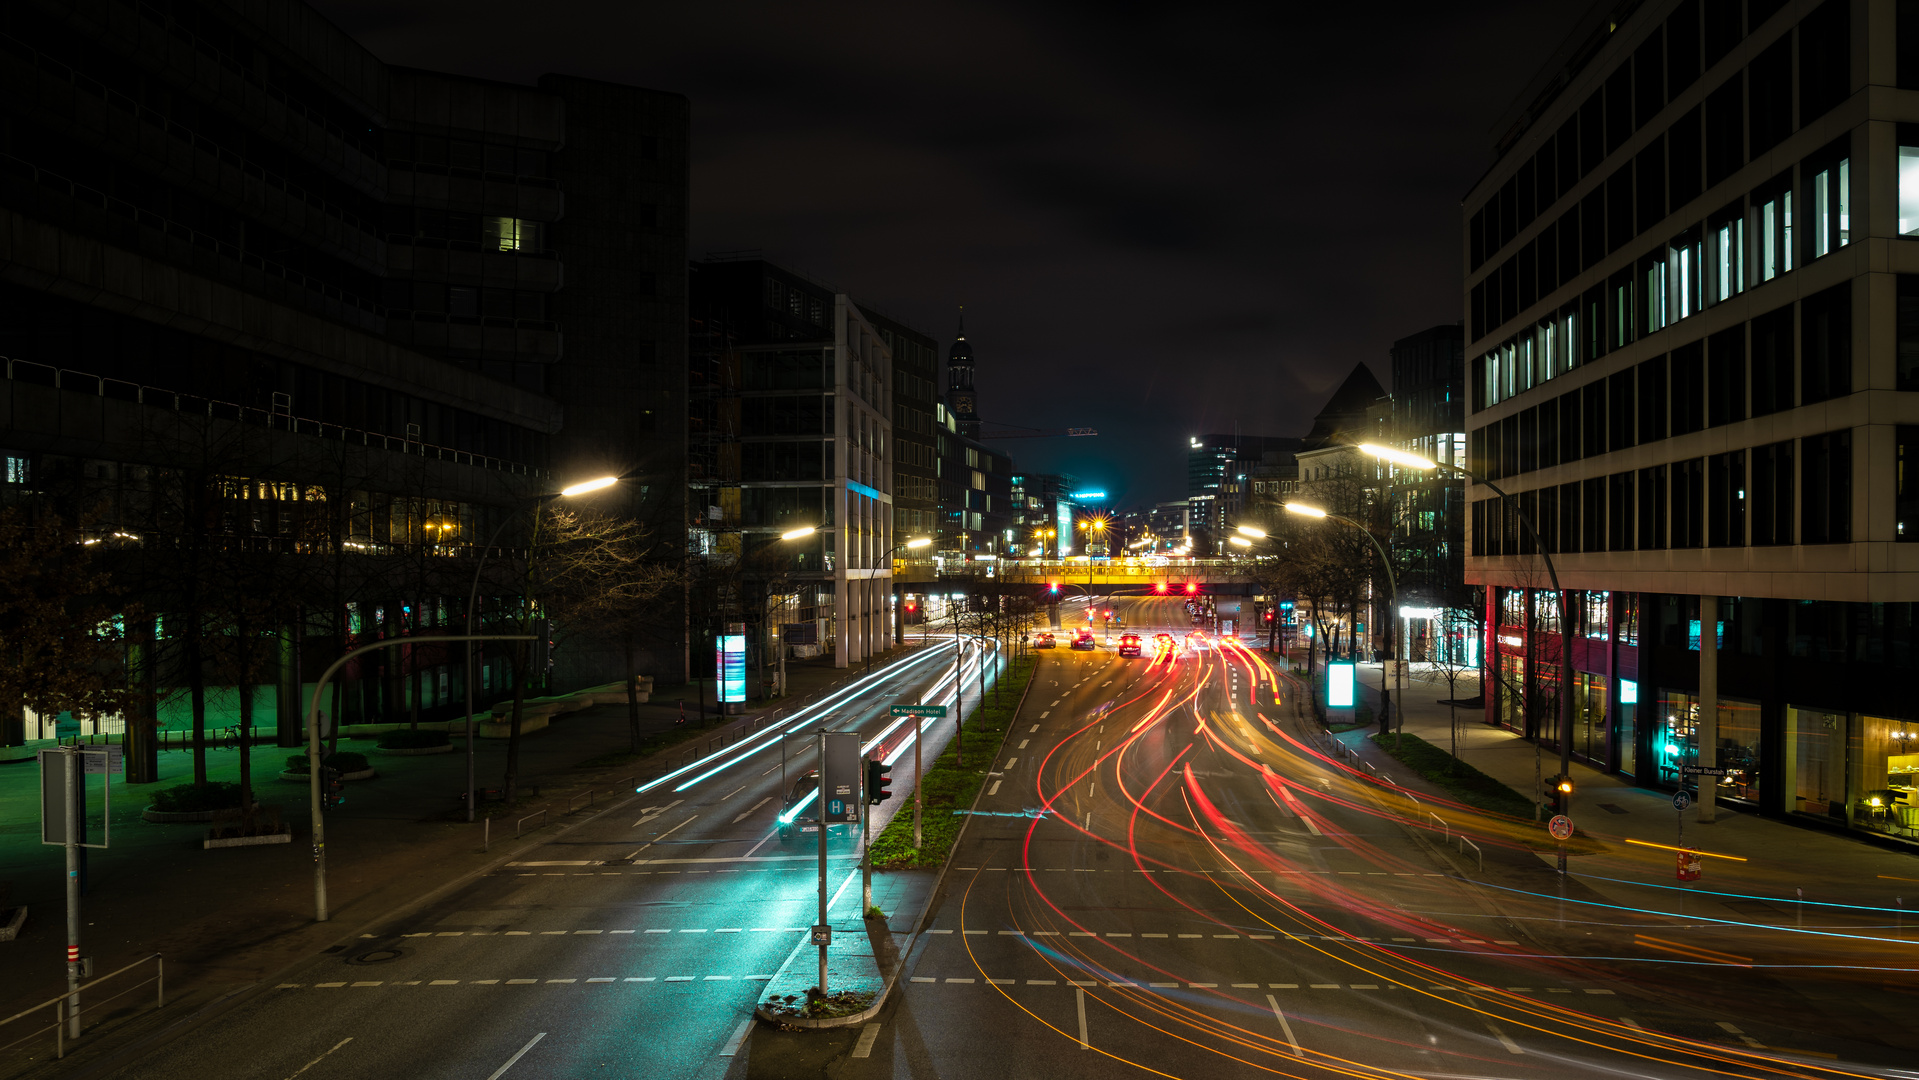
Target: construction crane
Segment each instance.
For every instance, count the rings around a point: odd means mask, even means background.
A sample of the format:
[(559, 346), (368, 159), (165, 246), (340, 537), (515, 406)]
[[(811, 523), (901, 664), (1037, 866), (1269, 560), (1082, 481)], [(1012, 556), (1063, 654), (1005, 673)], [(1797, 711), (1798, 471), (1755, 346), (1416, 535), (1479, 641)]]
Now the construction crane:
[(981, 441), (1022, 438), (1077, 437), (1097, 436), (1096, 429), (1089, 427), (1073, 427), (1053, 429), (1046, 429), (1011, 427), (999, 427), (989, 431), (985, 431), (978, 437)]

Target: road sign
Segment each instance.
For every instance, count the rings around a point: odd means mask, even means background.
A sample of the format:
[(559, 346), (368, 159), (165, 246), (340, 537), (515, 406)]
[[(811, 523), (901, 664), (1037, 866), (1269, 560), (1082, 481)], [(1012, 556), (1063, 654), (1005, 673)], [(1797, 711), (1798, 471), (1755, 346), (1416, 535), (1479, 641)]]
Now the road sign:
[(1687, 849), (1679, 852), (1677, 856), (1676, 879), (1682, 881), (1691, 881), (1698, 880), (1702, 873), (1702, 860), (1696, 849)]
[(827, 946), (831, 944), (832, 928), (831, 924), (821, 924), (811, 927), (810, 936), (810, 943), (817, 946)]
[(1681, 774), (1687, 776), (1700, 776), (1723, 777), (1728, 775), (1729, 770), (1724, 767), (1692, 765), (1682, 765)]
[[(69, 794), (65, 762), (71, 750), (39, 750), (37, 755), (41, 768), (42, 839), (44, 845), (64, 846), (67, 841), (67, 799), (75, 801), (77, 828), (76, 844), (81, 847), (106, 848), (110, 846), (110, 778), (107, 774), (110, 759), (108, 746), (83, 746), (78, 749), (81, 767), (76, 789)], [(86, 775), (103, 775), (102, 802), (98, 820), (99, 842), (91, 842), (94, 823), (90, 818), (85, 795)]]
[(944, 705), (892, 705), (889, 713), (893, 717), (904, 717), (915, 716), (925, 718), (939, 719), (947, 717), (948, 707)]
[(858, 733), (826, 732), (821, 773), (822, 824), (846, 823), (859, 824), (860, 787), (863, 779), (863, 765), (860, 753), (860, 738)]
[(1549, 833), (1556, 839), (1562, 841), (1570, 838), (1574, 830), (1573, 824), (1567, 815), (1556, 815), (1550, 819), (1548, 826)]
[(1684, 812), (1691, 805), (1692, 799), (1689, 792), (1682, 790), (1674, 793), (1671, 802), (1676, 811)]

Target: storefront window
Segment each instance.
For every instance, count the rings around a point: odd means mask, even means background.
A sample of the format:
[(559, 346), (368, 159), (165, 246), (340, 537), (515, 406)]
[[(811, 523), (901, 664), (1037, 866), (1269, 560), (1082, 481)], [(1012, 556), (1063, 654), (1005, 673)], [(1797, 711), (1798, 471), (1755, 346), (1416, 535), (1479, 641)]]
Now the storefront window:
[(1500, 612), (1500, 625), (1523, 628), (1527, 625), (1525, 603), (1525, 594), (1523, 590), (1507, 589), (1501, 591)]
[(1551, 590), (1540, 590), (1535, 593), (1535, 629), (1541, 632), (1558, 634), (1561, 628), (1560, 611), (1561, 606), (1559, 593)]
[(1697, 695), (1662, 688), (1655, 703), (1658, 725), (1655, 734), (1654, 751), (1658, 766), (1658, 779), (1665, 784), (1677, 786), (1684, 782), (1680, 769), (1697, 762), (1696, 734), (1699, 718)]
[(1523, 696), (1525, 692), (1525, 658), (1518, 656), (1502, 654), (1499, 658), (1498, 718), (1502, 725), (1517, 731), (1524, 731), (1524, 717)]
[(1715, 764), (1728, 770), (1727, 775), (1719, 780), (1720, 796), (1749, 800), (1758, 800), (1761, 786), (1760, 715), (1758, 703), (1732, 699), (1720, 699), (1717, 712)]
[(1638, 720), (1638, 687), (1636, 682), (1622, 679), (1619, 683), (1618, 700), (1615, 715), (1619, 733), (1618, 748), (1618, 769), (1627, 776), (1636, 776), (1636, 761), (1639, 731)]
[(1915, 790), (1915, 774), (1919, 774), (1919, 722), (1869, 716), (1857, 717), (1850, 742), (1852, 821), (1855, 826), (1908, 837), (1919, 835), (1919, 798)]
[(1793, 794), (1791, 811), (1844, 822), (1848, 820), (1845, 780), (1844, 753), (1848, 727), (1848, 714), (1789, 706), (1786, 711), (1784, 788)]
[(1603, 767), (1606, 761), (1608, 736), (1607, 717), (1607, 677), (1576, 671), (1573, 707), (1573, 750)]
[(1639, 640), (1639, 619), (1640, 609), (1639, 594), (1617, 594), (1618, 604), (1616, 634), (1621, 645), (1637, 645)]

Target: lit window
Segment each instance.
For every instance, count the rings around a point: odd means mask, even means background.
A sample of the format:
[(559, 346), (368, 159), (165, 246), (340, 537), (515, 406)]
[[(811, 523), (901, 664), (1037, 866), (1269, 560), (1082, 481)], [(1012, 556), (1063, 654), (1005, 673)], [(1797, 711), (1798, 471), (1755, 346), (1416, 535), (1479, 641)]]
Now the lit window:
[(544, 251), (543, 238), (543, 223), (510, 217), (484, 217), (484, 247), (488, 250), (530, 252)]
[(1770, 280), (1793, 269), (1792, 226), (1792, 192), (1788, 189), (1777, 189), (1772, 192), (1754, 194), (1751, 222), (1756, 257), (1754, 266), (1755, 284)]
[[(1812, 178), (1812, 198), (1813, 258), (1826, 255), (1849, 243), (1849, 159), (1841, 159), (1836, 163), (1820, 170)], [(1902, 176), (1902, 215), (1905, 195)], [(1905, 151), (1902, 147), (1902, 162)]]

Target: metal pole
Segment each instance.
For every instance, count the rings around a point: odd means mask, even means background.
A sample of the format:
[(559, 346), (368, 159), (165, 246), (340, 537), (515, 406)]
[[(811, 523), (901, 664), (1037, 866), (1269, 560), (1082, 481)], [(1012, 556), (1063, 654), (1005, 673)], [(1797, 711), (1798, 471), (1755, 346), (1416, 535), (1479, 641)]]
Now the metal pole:
[[(475, 819), (476, 788), (475, 784), (476, 732), (473, 719), (474, 701), (474, 647), (470, 640), (463, 646), (466, 720), (466, 821), (471, 824)], [(501, 521), (481, 551), (471, 586), (466, 621), (466, 630), (469, 635), (475, 634), (477, 618), (477, 595), (483, 569), (488, 553), (513, 515), (509, 515)]]
[[(351, 659), (373, 650), (423, 642), (419, 637), (405, 637), (370, 643), (349, 651), (338, 658), (325, 670), (316, 684), (308, 705), (306, 721), (309, 751), (309, 794), (313, 833), (315, 921), (324, 922), (329, 918), (325, 875), (326, 869), (323, 814), (320, 788), (321, 768), (318, 709), (321, 696), (332, 676)], [(484, 634), (480, 635), (434, 635), (426, 640), (468, 642), (480, 640), (532, 640), (533, 635)]]
[(77, 1039), (80, 1035), (80, 1001), (78, 992), (81, 974), (79, 847), (80, 812), (81, 752), (76, 746), (63, 749), (64, 759), (66, 817), (65, 834), (67, 930), (68, 942), (67, 967), (68, 995), (65, 1022), (67, 1037)]
[(866, 792), (862, 785), (861, 799), (862, 855), (861, 865), (862, 873), (862, 915), (870, 911), (872, 907), (872, 870), (870, 858), (870, 793)]
[[(817, 926), (828, 927), (827, 837), (826, 790), (826, 730), (822, 726), (818, 740), (818, 782), (816, 798), (818, 829), (818, 913)], [(828, 993), (828, 946), (823, 940), (818, 947), (818, 991), (822, 998)]]
[(922, 847), (922, 757), (921, 753), (922, 739), (922, 718), (916, 715), (914, 719), (915, 731), (914, 749), (915, 761), (915, 784), (913, 814), (914, 836), (913, 846), (916, 851)]

